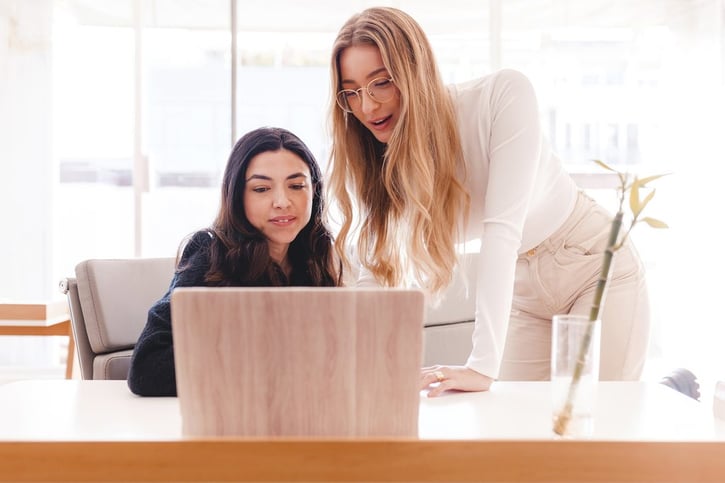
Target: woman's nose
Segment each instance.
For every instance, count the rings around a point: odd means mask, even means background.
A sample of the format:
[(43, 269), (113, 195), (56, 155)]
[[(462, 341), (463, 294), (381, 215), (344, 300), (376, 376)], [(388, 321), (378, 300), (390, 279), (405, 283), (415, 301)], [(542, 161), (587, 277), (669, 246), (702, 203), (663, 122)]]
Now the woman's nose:
[(284, 208), (289, 207), (290, 203), (289, 199), (284, 191), (281, 190), (275, 194), (273, 201), (273, 207), (278, 208)]
[(361, 104), (361, 109), (364, 113), (368, 113), (374, 111), (380, 104), (364, 89), (360, 92)]

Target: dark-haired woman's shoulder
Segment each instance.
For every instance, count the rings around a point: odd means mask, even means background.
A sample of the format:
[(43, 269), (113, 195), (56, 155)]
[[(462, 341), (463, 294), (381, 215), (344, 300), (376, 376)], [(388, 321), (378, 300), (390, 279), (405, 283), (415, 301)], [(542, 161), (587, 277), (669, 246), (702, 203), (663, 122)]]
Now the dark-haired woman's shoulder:
[(200, 230), (186, 237), (179, 247), (180, 255), (177, 263), (176, 278), (185, 274), (182, 278), (185, 282), (178, 285), (184, 285), (191, 286), (199, 284), (204, 274), (208, 271), (210, 264), (209, 252), (213, 239), (213, 233), (208, 230)]
[(191, 235), (182, 242), (180, 249), (182, 253), (177, 264), (177, 269), (166, 294), (149, 309), (147, 321), (135, 345), (128, 377), (128, 385), (133, 393), (144, 396), (175, 396), (176, 392), (170, 304), (171, 294), (175, 288), (183, 287), (206, 286), (205, 277), (210, 265), (209, 249), (213, 239), (210, 231), (202, 230)]
[(180, 245), (181, 260), (198, 252), (203, 250), (207, 250), (211, 244), (214, 237), (213, 233), (209, 229), (204, 229), (195, 232), (187, 236)]

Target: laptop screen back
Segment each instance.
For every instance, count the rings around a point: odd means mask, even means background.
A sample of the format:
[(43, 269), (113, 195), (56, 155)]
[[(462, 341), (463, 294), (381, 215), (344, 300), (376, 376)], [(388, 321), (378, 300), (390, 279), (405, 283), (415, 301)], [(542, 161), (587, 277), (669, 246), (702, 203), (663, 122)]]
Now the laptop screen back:
[(420, 374), (424, 315), (424, 295), (416, 290), (369, 288), (195, 288), (176, 288), (171, 300), (177, 388), (183, 424), (183, 434), (189, 436), (417, 436)]

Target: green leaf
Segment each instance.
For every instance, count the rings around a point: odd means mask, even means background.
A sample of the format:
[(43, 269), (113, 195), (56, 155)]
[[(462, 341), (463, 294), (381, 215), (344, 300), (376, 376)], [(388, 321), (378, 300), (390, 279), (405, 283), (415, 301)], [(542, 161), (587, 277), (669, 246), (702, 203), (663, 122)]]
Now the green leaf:
[(639, 181), (640, 186), (645, 186), (649, 183), (655, 180), (668, 175), (671, 173), (663, 173), (665, 174), (655, 175), (643, 178)]
[(619, 172), (607, 165), (607, 164), (600, 160), (595, 159), (594, 162), (600, 166), (601, 167), (607, 170), (618, 173)]
[(640, 201), (639, 192), (639, 188), (640, 184), (636, 176), (632, 184), (629, 188), (630, 192), (630, 209), (632, 213), (635, 217), (641, 212), (642, 207)]
[(602, 168), (612, 172), (616, 173), (619, 179), (620, 183), (620, 188), (622, 192), (626, 192), (626, 187), (627, 177), (624, 173), (620, 172), (613, 168), (608, 165), (601, 160), (595, 159), (594, 162)]
[(645, 198), (645, 199), (640, 202), (639, 211), (634, 213), (633, 213), (635, 217), (638, 217), (641, 212), (645, 209), (647, 205), (655, 195), (655, 189), (652, 189)]
[(649, 217), (644, 217), (641, 221), (647, 223), (650, 227), (655, 228), (669, 228), (669, 226), (664, 222), (660, 220)]

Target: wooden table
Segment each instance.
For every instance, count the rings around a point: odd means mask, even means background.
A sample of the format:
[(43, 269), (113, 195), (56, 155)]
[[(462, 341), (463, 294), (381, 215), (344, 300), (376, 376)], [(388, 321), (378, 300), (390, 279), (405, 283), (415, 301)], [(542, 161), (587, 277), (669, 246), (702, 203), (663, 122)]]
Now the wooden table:
[(68, 345), (65, 377), (70, 380), (72, 376), (75, 347), (71, 324), (66, 301), (54, 301), (52, 302), (0, 302), (0, 336), (68, 336)]
[(177, 398), (139, 398), (130, 393), (124, 381), (45, 380), (12, 382), (0, 386), (0, 481), (283, 481), (536, 482), (607, 483), (618, 482), (725, 482), (725, 422), (713, 419), (710, 402), (699, 403), (661, 384), (641, 382), (601, 383), (598, 400), (597, 429), (590, 440), (563, 440), (550, 433), (549, 383), (496, 383), (491, 392), (451, 394), (432, 399), (420, 394), (419, 438), (272, 438), (229, 438), (189, 439), (182, 435), (180, 410)]

